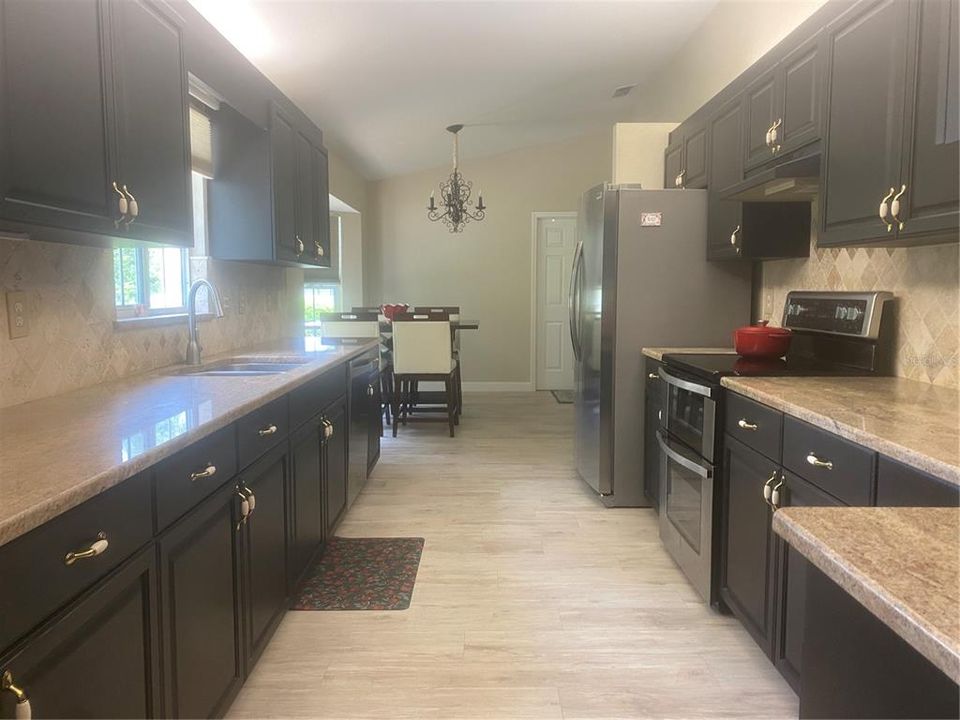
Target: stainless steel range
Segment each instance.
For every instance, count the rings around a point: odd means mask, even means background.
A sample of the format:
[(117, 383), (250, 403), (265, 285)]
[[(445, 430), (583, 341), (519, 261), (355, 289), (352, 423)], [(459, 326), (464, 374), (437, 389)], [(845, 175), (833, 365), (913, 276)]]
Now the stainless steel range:
[(856, 293), (792, 292), (787, 295), (781, 324), (794, 332), (790, 350), (785, 357), (772, 360), (750, 360), (735, 355), (667, 354), (659, 373), (665, 389), (658, 438), (661, 453), (660, 472), (660, 536), (663, 544), (703, 598), (712, 604), (718, 603), (718, 542), (719, 490), (723, 469), (718, 466), (722, 444), (724, 391), (719, 381), (725, 376), (827, 376), (889, 374), (888, 362), (892, 357), (892, 327), (884, 308), (893, 296), (886, 292)]

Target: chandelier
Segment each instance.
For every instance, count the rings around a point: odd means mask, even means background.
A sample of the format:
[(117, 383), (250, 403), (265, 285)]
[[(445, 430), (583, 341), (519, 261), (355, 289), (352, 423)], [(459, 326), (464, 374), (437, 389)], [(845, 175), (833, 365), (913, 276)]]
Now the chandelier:
[(434, 191), (430, 196), (427, 215), (430, 221), (443, 220), (451, 233), (462, 232), (464, 225), (472, 220), (479, 221), (484, 220), (486, 208), (483, 203), (482, 192), (478, 190), (476, 206), (471, 209), (470, 201), (472, 182), (464, 180), (458, 169), (458, 133), (463, 128), (463, 124), (454, 124), (445, 129), (453, 135), (453, 171), (447, 179), (439, 185), (441, 205), (436, 205)]

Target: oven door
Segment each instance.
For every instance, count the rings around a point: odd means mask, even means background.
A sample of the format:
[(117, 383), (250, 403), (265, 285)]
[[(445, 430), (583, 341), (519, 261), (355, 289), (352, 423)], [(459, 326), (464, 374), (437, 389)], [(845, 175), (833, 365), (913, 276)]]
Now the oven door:
[(674, 371), (660, 367), (658, 372), (665, 385), (663, 426), (669, 435), (679, 440), (711, 463), (714, 462), (714, 446), (716, 434), (717, 388), (711, 385), (676, 375)]
[(659, 533), (664, 546), (701, 596), (709, 603), (713, 602), (712, 591), (713, 564), (712, 553), (714, 490), (714, 468), (683, 445), (664, 435), (661, 430), (657, 435), (661, 459), (661, 483)]

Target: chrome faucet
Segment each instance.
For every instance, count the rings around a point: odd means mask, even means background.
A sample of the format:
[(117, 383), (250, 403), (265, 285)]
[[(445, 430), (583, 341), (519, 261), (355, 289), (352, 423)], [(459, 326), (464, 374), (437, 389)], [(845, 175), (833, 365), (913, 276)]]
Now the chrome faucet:
[(189, 290), (187, 303), (189, 339), (186, 356), (186, 365), (199, 365), (201, 361), (201, 346), (199, 346), (196, 313), (196, 296), (199, 289), (204, 286), (208, 289), (208, 300), (210, 308), (216, 317), (220, 318), (224, 316), (223, 310), (217, 290), (208, 280), (201, 278), (193, 282)]

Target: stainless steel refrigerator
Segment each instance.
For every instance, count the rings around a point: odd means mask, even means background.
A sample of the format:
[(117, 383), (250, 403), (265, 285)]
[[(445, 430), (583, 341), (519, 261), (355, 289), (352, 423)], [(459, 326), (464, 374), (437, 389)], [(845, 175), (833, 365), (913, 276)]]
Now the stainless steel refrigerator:
[(707, 262), (706, 257), (707, 192), (702, 190), (644, 190), (637, 186), (604, 184), (583, 194), (569, 296), (571, 334), (575, 360), (575, 450), (578, 473), (608, 506), (647, 506), (643, 491), (643, 410), (644, 406), (643, 347), (732, 346), (732, 329), (750, 322), (751, 296), (751, 268), (747, 262)]

